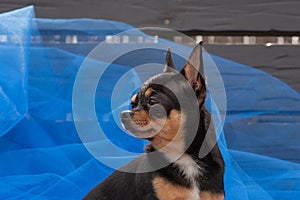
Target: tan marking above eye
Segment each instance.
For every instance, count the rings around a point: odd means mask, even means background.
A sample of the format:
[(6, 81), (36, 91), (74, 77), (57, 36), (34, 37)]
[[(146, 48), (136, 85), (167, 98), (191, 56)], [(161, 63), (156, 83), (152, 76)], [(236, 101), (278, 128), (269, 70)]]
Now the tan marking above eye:
[(131, 103), (135, 103), (136, 102), (137, 94), (135, 94), (131, 99)]
[(148, 88), (145, 93), (146, 98), (147, 97), (150, 97), (153, 91), (152, 88)]

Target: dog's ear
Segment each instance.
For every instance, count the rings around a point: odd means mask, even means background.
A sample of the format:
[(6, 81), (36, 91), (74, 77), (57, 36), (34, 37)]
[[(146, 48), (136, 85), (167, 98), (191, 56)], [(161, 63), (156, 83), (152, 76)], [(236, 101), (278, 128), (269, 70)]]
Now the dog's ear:
[(206, 96), (206, 85), (205, 81), (203, 61), (202, 52), (202, 42), (200, 42), (192, 51), (186, 64), (180, 73), (186, 78), (194, 90), (200, 106), (202, 106), (204, 103)]
[(165, 67), (163, 71), (164, 73), (168, 72), (172, 72), (176, 70), (174, 63), (172, 59), (171, 52), (170, 48), (169, 48), (166, 55), (166, 62)]

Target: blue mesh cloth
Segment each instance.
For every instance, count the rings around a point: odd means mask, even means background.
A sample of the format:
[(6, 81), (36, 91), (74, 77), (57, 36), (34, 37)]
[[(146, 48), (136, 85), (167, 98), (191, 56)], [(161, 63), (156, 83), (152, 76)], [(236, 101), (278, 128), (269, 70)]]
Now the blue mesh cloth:
[(28, 93), (28, 88), (27, 79), (29, 58), (30, 46), (30, 40), (33, 15), (32, 9), (23, 9), (25, 10), (6, 13), (0, 15), (0, 50), (1, 54), (0, 61), (1, 65), (0, 78), (0, 108), (1, 112), (0, 119), (0, 137), (4, 134), (23, 118), (27, 112), (28, 106), (28, 101), (27, 97)]
[[(84, 59), (93, 48), (108, 35), (113, 35), (134, 28), (122, 23), (104, 20), (77, 19), (67, 20), (35, 19), (33, 6), (22, 9), (0, 15), (0, 164), (0, 199), (80, 199), (94, 186), (110, 174), (113, 170), (97, 160), (90, 154), (82, 143), (77, 133), (72, 114), (72, 91), (76, 75)], [(298, 142), (300, 138), (300, 95), (284, 83), (265, 73), (243, 65), (212, 55), (222, 75), (227, 95), (227, 115), (223, 132), (218, 142), (226, 163), (225, 183), (226, 199), (297, 199), (300, 195), (300, 146)], [(111, 106), (111, 91), (122, 75), (141, 63), (149, 62), (148, 58), (132, 54), (118, 59), (105, 72), (97, 89), (95, 97), (97, 116), (108, 138), (121, 148), (135, 152), (142, 152), (145, 142), (134, 138), (124, 133), (113, 120)], [(132, 92), (140, 85), (144, 78), (132, 73), (127, 85), (122, 88), (123, 93)], [(145, 55), (153, 55), (151, 62), (163, 62), (164, 53), (148, 49)], [(112, 162), (119, 163), (128, 162), (131, 158), (119, 156), (109, 158)], [(105, 149), (109, 141), (101, 139), (93, 145), (100, 145)], [(95, 61), (98, 66), (105, 66), (105, 61)], [(183, 64), (183, 60), (175, 57), (175, 63)], [(160, 41), (173, 45), (178, 45), (168, 41)], [(187, 47), (180, 47), (188, 51), (192, 50)], [(144, 34), (137, 30), (136, 35)], [(129, 103), (124, 101), (125, 107)], [(82, 44), (76, 40), (84, 41)]]

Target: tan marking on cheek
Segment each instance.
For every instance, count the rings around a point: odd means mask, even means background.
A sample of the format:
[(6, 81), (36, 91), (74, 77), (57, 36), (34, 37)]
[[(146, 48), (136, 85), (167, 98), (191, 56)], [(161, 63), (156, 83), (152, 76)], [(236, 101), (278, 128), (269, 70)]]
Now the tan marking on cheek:
[(191, 198), (191, 196), (192, 190), (188, 188), (173, 184), (163, 178), (159, 177), (155, 178), (154, 177), (153, 183), (152, 181), (154, 189), (159, 200), (186, 200)]
[[(181, 130), (180, 132), (181, 120), (181, 114), (179, 111), (173, 110), (170, 113), (169, 117), (167, 118), (165, 123), (163, 127), (159, 133), (153, 137), (152, 144), (156, 149), (159, 149), (165, 146), (172, 141), (179, 145), (179, 146), (183, 146), (184, 145), (183, 134), (182, 136), (183, 132)], [(152, 120), (155, 121), (155, 119)]]
[(136, 102), (137, 94), (135, 94), (131, 99), (131, 103), (135, 103)]
[(146, 98), (147, 97), (150, 97), (153, 91), (152, 88), (148, 88), (145, 93)]
[(200, 200), (224, 200), (224, 194), (213, 194), (209, 192), (201, 192), (200, 195)]
[(141, 111), (134, 112), (134, 114), (132, 120), (138, 125), (142, 127), (147, 126), (150, 122), (150, 118), (148, 114), (145, 110), (141, 110)]

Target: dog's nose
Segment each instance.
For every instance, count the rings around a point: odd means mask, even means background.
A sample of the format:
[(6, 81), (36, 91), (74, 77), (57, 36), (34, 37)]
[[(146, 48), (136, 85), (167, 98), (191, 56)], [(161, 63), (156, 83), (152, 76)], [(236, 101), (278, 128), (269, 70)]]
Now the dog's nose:
[(125, 110), (127, 111), (123, 111), (121, 114), (121, 116), (123, 119), (127, 118), (131, 118), (133, 116), (133, 112), (129, 110)]

